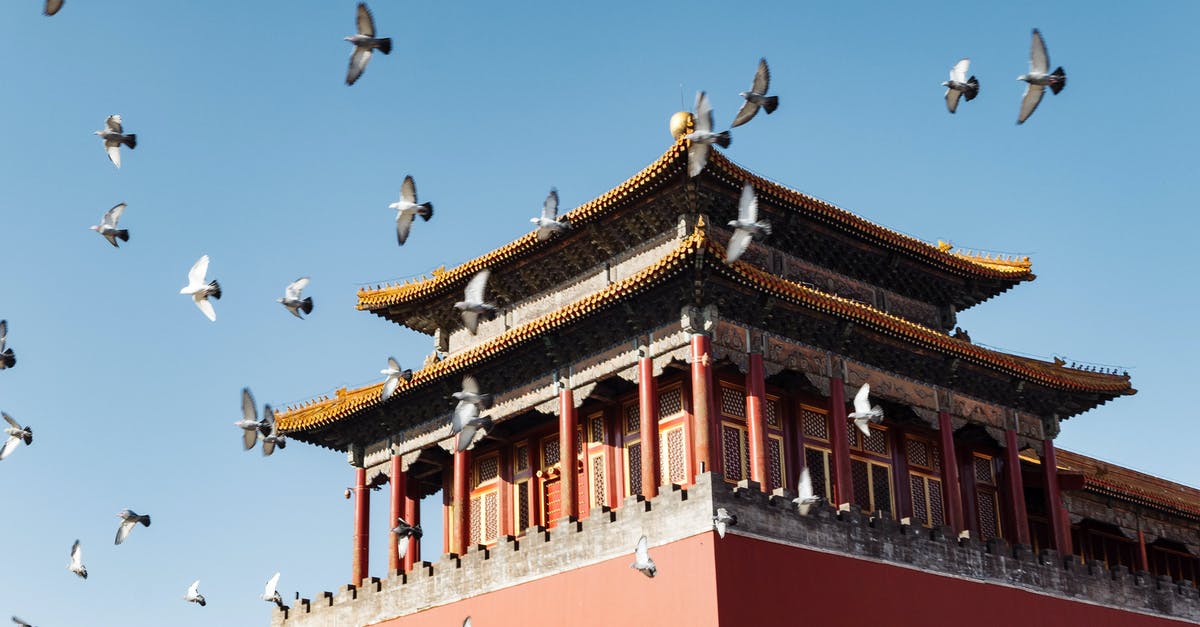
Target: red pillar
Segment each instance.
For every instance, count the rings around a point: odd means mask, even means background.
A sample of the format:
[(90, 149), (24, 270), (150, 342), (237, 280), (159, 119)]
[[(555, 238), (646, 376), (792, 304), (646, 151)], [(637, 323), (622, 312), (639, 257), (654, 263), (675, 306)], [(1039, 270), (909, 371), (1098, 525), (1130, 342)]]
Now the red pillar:
[(641, 357), (638, 364), (639, 370), (638, 380), (641, 454), (641, 474), (642, 494), (647, 499), (652, 499), (657, 495), (660, 482), (658, 428), (657, 420), (658, 412), (658, 401), (652, 361), (650, 357)]
[(560, 505), (559, 518), (577, 518), (577, 468), (576, 435), (577, 418), (573, 398), (573, 390), (566, 386), (560, 391), (559, 402), (559, 418), (560, 468)]
[(1065, 532), (1062, 510), (1061, 494), (1058, 481), (1055, 449), (1052, 440), (1048, 439), (1043, 441), (1043, 453), (1042, 466), (1045, 484), (1046, 509), (1050, 518), (1050, 523), (1053, 539), (1053, 546), (1062, 555), (1070, 555), (1070, 546), (1069, 535)]
[(1010, 494), (1014, 533), (1011, 540), (1018, 544), (1030, 546), (1030, 538), (1023, 483), (1016, 432), (1014, 429), (1006, 429), (1005, 435), (1006, 445), (1006, 475), (1007, 489)]
[(943, 480), (946, 496), (947, 521), (956, 534), (966, 528), (964, 525), (962, 496), (958, 468), (958, 461), (954, 444), (953, 431), (950, 415), (943, 411), (938, 413), (939, 430), (942, 458)]
[[(419, 483), (415, 482), (410, 490), (407, 485), (408, 481), (407, 472), (403, 472), (406, 487), (404, 496), (403, 515), (405, 521), (412, 525), (420, 525), (421, 521), (420, 516)], [(405, 572), (411, 571), (415, 562), (420, 561), (420, 541), (410, 537), (408, 550), (403, 561), (403, 568)]]
[(748, 431), (750, 479), (760, 484), (762, 491), (768, 490), (764, 415), (765, 387), (762, 353), (752, 352), (749, 356), (748, 370), (746, 378), (746, 410)]
[(360, 467), (355, 469), (356, 482), (355, 489), (354, 547), (352, 562), (352, 584), (356, 586), (361, 585), (362, 580), (367, 577), (369, 553), (369, 491), (366, 486), (366, 475), (365, 468)]
[[(846, 404), (844, 394), (844, 383), (842, 377), (831, 377), (830, 382), (830, 407), (832, 430), (832, 445), (833, 463), (835, 470), (835, 498), (837, 506), (853, 501), (853, 493), (848, 435)], [(864, 503), (859, 505), (868, 505)]]
[(403, 517), (403, 511), (406, 489), (406, 474), (402, 469), (402, 463), (400, 455), (393, 455), (391, 460), (390, 497), (390, 513), (388, 526), (389, 532), (389, 576), (402, 569), (403, 565), (399, 555), (400, 538), (394, 533), (390, 533), (390, 529), (394, 528), (398, 523), (398, 519)]
[(710, 434), (714, 413), (712, 374), (711, 339), (707, 334), (698, 333), (691, 336), (691, 383), (693, 418), (693, 455), (698, 473), (714, 470), (711, 460)]
[(1143, 531), (1139, 529), (1137, 533), (1138, 545), (1139, 571), (1149, 571), (1148, 558), (1144, 535)]
[(471, 451), (465, 450), (454, 454), (453, 463), (453, 528), (451, 536), (450, 552), (459, 555), (465, 554), (470, 542), (470, 511), (469, 483), (471, 471), (470, 462)]

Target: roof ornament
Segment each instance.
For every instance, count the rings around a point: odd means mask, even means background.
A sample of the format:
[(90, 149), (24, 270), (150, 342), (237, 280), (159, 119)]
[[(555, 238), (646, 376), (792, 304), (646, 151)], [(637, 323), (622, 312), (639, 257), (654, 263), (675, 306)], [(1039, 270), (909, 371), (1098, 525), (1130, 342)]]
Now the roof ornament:
[(939, 239), (937, 243), (937, 248), (942, 252), (949, 252), (954, 246), (949, 242)]
[(671, 116), (669, 125), (670, 131), (674, 139), (678, 140), (682, 137), (694, 131), (695, 127), (695, 119), (693, 114), (688, 111), (679, 111)]

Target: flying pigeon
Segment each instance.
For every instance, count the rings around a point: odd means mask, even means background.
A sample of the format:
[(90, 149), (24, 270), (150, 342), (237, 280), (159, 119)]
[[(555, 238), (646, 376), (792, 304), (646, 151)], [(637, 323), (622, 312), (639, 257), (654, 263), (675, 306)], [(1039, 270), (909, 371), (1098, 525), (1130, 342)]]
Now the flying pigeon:
[(15, 366), (16, 360), (12, 349), (6, 347), (7, 328), (7, 324), (6, 320), (0, 320), (0, 370), (6, 369)]
[(387, 377), (381, 391), (381, 400), (385, 400), (391, 397), (397, 389), (401, 380), (407, 383), (411, 381), (413, 373), (411, 369), (402, 369), (394, 357), (388, 357), (388, 367), (379, 372)]
[(234, 424), (243, 430), (243, 442), (244, 450), (249, 450), (253, 448), (260, 432), (265, 436), (270, 434), (271, 425), (266, 418), (259, 421), (255, 401), (249, 388), (243, 388), (242, 395), (242, 406), (243, 418)]
[(955, 113), (961, 96), (965, 97), (967, 101), (971, 101), (977, 96), (979, 89), (979, 83), (974, 75), (967, 78), (970, 62), (970, 58), (962, 58), (950, 71), (950, 78), (941, 85), (948, 88), (945, 94), (946, 105), (950, 113)]
[(103, 216), (100, 224), (88, 228), (97, 232), (107, 239), (112, 246), (119, 247), (117, 240), (125, 241), (129, 241), (129, 233), (127, 229), (118, 229), (118, 222), (127, 205), (123, 202), (109, 209)]
[(462, 626), (463, 627), (471, 627), (472, 625), (470, 616), (469, 616), (464, 619)]
[(455, 303), (454, 308), (460, 310), (464, 326), (473, 336), (477, 332), (479, 316), (483, 315), (487, 321), (495, 318), (497, 311), (494, 305), (484, 302), (484, 295), (490, 271), (485, 269), (478, 272), (468, 283), (464, 291), (464, 300)]
[(0, 447), (0, 461), (9, 456), (22, 440), (27, 446), (32, 444), (32, 431), (30, 427), (23, 427), (16, 422), (11, 416), (4, 412), (0, 412), (0, 415), (9, 426), (4, 428), (4, 433), (9, 436), (2, 447)]
[(814, 505), (818, 505), (823, 499), (819, 496), (815, 495), (812, 484), (810, 473), (808, 468), (804, 467), (801, 472), (798, 482), (798, 497), (792, 501), (797, 505), (800, 515), (807, 516), (810, 510)]
[(1048, 74), (1049, 60), (1045, 45), (1039, 31), (1035, 28), (1032, 32), (1032, 38), (1030, 56), (1030, 71), (1026, 74), (1019, 76), (1017, 80), (1025, 80), (1028, 84), (1022, 100), (1017, 124), (1021, 124), (1028, 119), (1037, 107), (1043, 97), (1045, 87), (1049, 86), (1053, 94), (1058, 94), (1066, 86), (1066, 74), (1061, 66)]
[(640, 571), (648, 577), (652, 578), (656, 576), (657, 570), (656, 566), (648, 551), (648, 542), (647, 538), (644, 534), (639, 540), (635, 549), (635, 561), (629, 566)]
[(275, 603), (280, 609), (284, 609), (285, 607), (279, 594), (277, 588), (278, 581), (280, 577), (280, 573), (276, 572), (268, 581), (265, 586), (264, 591), (260, 598), (264, 601)]
[(569, 223), (565, 217), (561, 220), (557, 219), (559, 201), (557, 189), (552, 188), (544, 203), (541, 216), (529, 220), (537, 227), (536, 236), (538, 241), (544, 241), (569, 229)]
[(481, 429), (490, 429), (494, 423), (490, 417), (480, 417), (480, 409), (477, 404), (465, 401), (460, 401), (454, 411), (451, 423), (451, 435), (456, 436), (456, 453), (467, 449), (474, 440), (477, 431)]
[(346, 80), (346, 85), (353, 85), (362, 74), (371, 58), (374, 49), (378, 49), (385, 55), (390, 53), (392, 46), (391, 38), (375, 38), (375, 27), (372, 15), (365, 3), (360, 2), (357, 7), (357, 16), (356, 20), (357, 34), (343, 38), (355, 46), (350, 62)]
[(771, 234), (771, 225), (766, 221), (758, 221), (758, 203), (751, 184), (747, 182), (744, 186), (739, 202), (737, 219), (727, 224), (734, 229), (727, 248), (726, 263), (731, 263), (737, 260), (748, 247), (752, 240), (758, 241), (763, 239)]
[(48, 16), (52, 16), (59, 12), (64, 3), (64, 0), (46, 0), (44, 7), (44, 15)]
[(70, 557), (70, 563), (67, 569), (86, 581), (88, 573), (86, 568), (82, 561), (81, 544), (77, 539), (72, 546)]
[(694, 125), (694, 131), (684, 137), (691, 142), (688, 148), (688, 177), (695, 177), (702, 171), (706, 164), (711, 144), (716, 143), (723, 147), (728, 147), (731, 142), (731, 135), (728, 130), (718, 133), (713, 133), (713, 116), (712, 109), (705, 92), (699, 91), (696, 98)]
[(399, 201), (390, 204), (388, 208), (397, 210), (396, 221), (396, 231), (398, 244), (403, 245), (406, 241), (416, 216), (421, 216), (425, 222), (433, 216), (433, 206), (431, 202), (418, 203), (414, 179), (409, 175), (404, 178), (401, 189)]
[(269, 430), (267, 434), (261, 437), (262, 441), (262, 452), (263, 456), (270, 456), (277, 445), (281, 450), (286, 448), (286, 437), (279, 434), (274, 417), (274, 413), (270, 405), (264, 406), (264, 420), (269, 426)]
[(198, 587), (200, 582), (196, 579), (189, 587), (185, 595), (184, 599), (189, 602), (196, 603), (202, 607), (206, 606), (206, 601), (203, 595), (199, 594)]
[(309, 277), (302, 277), (288, 285), (285, 289), (285, 297), (276, 300), (298, 318), (304, 319), (299, 312), (303, 311), (306, 314), (310, 314), (312, 310), (313, 306), (311, 297), (301, 299), (301, 291), (306, 288), (310, 281)]
[(123, 143), (131, 149), (136, 149), (137, 139), (136, 134), (124, 134), (121, 115), (113, 114), (106, 119), (105, 128), (94, 132), (104, 141), (105, 150), (113, 164), (119, 169), (121, 165), (120, 147)]
[(453, 392), (452, 397), (457, 400), (475, 404), (481, 410), (486, 410), (491, 408), (494, 403), (494, 395), (490, 394), (484, 394), (480, 392), (480, 387), (476, 379), (471, 375), (464, 375), (462, 382), (462, 390), (454, 393)]
[(770, 74), (766, 59), (762, 58), (759, 63), (752, 85), (749, 91), (739, 93), (746, 101), (736, 115), (731, 128), (737, 127), (751, 120), (756, 114), (761, 106), (768, 115), (774, 112), (778, 105), (778, 97), (765, 95), (769, 88)]
[(871, 435), (867, 426), (868, 422), (881, 423), (883, 416), (883, 411), (881, 407), (877, 405), (873, 407), (870, 405), (869, 396), (870, 390), (869, 383), (864, 383), (856, 394), (853, 403), (855, 411), (846, 416), (853, 420), (857, 428), (866, 436)]
[(411, 538), (415, 541), (419, 542), (422, 537), (423, 533), (420, 525), (411, 525), (401, 518), (397, 518), (397, 526), (390, 530), (398, 536), (398, 555), (401, 560), (405, 558), (409, 545), (408, 539)]
[(724, 538), (727, 530), (727, 526), (732, 525), (736, 525), (737, 521), (736, 515), (732, 515), (724, 508), (718, 508), (716, 514), (713, 519), (714, 526), (720, 538)]
[(203, 255), (192, 267), (188, 274), (188, 284), (178, 293), (191, 295), (196, 305), (209, 320), (215, 322), (216, 316), (213, 306), (209, 300), (210, 296), (215, 299), (220, 299), (222, 294), (221, 288), (217, 280), (205, 283), (205, 277), (209, 263), (208, 255)]
[(151, 525), (151, 517), (148, 515), (139, 515), (128, 509), (124, 509), (118, 515), (122, 520), (117, 532), (114, 544), (119, 545), (123, 543), (138, 523), (140, 523), (147, 527)]
[(17, 624), (18, 626), (25, 627), (33, 627), (31, 624), (21, 619), (14, 615), (11, 618), (13, 623)]

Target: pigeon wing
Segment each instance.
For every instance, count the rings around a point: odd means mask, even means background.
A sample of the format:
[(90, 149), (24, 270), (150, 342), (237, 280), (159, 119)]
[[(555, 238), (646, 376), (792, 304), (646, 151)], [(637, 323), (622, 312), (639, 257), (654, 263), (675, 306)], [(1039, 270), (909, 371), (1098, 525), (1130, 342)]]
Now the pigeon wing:
[(258, 422), (258, 415), (255, 400), (249, 388), (243, 388), (242, 393), (242, 411), (244, 420), (254, 422)]
[(119, 545), (123, 543), (136, 525), (136, 520), (122, 520), (117, 532), (114, 544)]
[(117, 168), (121, 168), (120, 142), (116, 140), (105, 140), (105, 149), (110, 160)]
[(650, 558), (648, 551), (648, 541), (647, 537), (643, 535), (639, 540), (635, 548), (635, 560), (638, 565), (642, 566), (646, 564)]
[(276, 594), (278, 581), (281, 573), (277, 572), (269, 579), (265, 586), (263, 596), (263, 600), (271, 600)]
[(415, 186), (415, 182), (412, 176), (408, 174), (403, 181), (400, 194), (403, 201), (414, 204), (417, 204), (417, 194)]
[(106, 128), (111, 131), (119, 134), (123, 133), (122, 119), (120, 115), (115, 114), (110, 116), (105, 120)]
[(102, 225), (113, 227), (115, 228), (126, 207), (126, 203), (120, 203), (107, 211), (102, 218)]
[(738, 217), (739, 221), (748, 222), (755, 222), (758, 218), (758, 209), (757, 198), (750, 183), (746, 183), (743, 188), (739, 201), (738, 212)]
[(480, 387), (476, 379), (471, 375), (465, 375), (462, 380), (462, 390), (465, 392), (476, 395), (480, 393)]
[(71, 553), (71, 568), (76, 570), (82, 567), (81, 546), (79, 540), (76, 540), (72, 546)]
[(966, 83), (967, 79), (967, 73), (969, 68), (970, 62), (969, 58), (964, 58), (957, 62), (950, 72), (950, 80), (955, 82)]
[(761, 58), (752, 84), (751, 91), (761, 95), (765, 95), (769, 88), (770, 76), (769, 68), (765, 58)]
[(864, 383), (857, 392), (853, 401), (855, 413), (865, 414), (870, 412), (871, 410), (869, 399), (870, 388), (869, 383)]
[(391, 397), (398, 388), (399, 382), (399, 375), (389, 375), (383, 385), (381, 392), (381, 400), (385, 400)]
[(0, 414), (7, 423), (15, 429), (22, 429), (21, 425), (16, 422), (11, 416), (4, 412), (0, 412)]
[(474, 441), (477, 429), (473, 424), (468, 424), (457, 434), (456, 445), (456, 451), (461, 452), (467, 449), (472, 443)]
[(44, 14), (48, 16), (53, 16), (62, 8), (64, 1), (62, 0), (46, 0), (44, 8)]
[(398, 373), (402, 371), (401, 367), (397, 360), (393, 357), (388, 357), (387, 361), (389, 369), (397, 372)]
[(1048, 54), (1043, 40), (1039, 31), (1035, 28), (1032, 32), (1032, 36), (1030, 56), (1030, 72), (1046, 74), (1049, 70), (1049, 65)]
[(285, 297), (290, 300), (299, 300), (303, 289), (307, 287), (310, 281), (310, 277), (302, 277), (291, 283), (285, 290)]
[(746, 100), (740, 108), (731, 124), (731, 128), (734, 128), (744, 124), (749, 121), (755, 116), (759, 109), (759, 105), (748, 100)]
[(3, 343), (6, 339), (7, 333), (7, 320), (0, 320), (0, 349), (4, 348), (3, 347)]
[(369, 47), (360, 46), (356, 46), (351, 56), (346, 81), (347, 85), (353, 85), (358, 79), (364, 71), (371, 57), (372, 52)]
[(542, 218), (545, 220), (552, 221), (556, 219), (558, 212), (558, 207), (559, 201), (557, 189), (552, 188), (549, 194), (545, 200), (542, 212)]
[(244, 450), (251, 450), (257, 441), (258, 433), (257, 429), (243, 429), (243, 446)]
[(276, 443), (274, 439), (263, 438), (262, 448), (261, 449), (263, 457), (272, 455), (274, 451)]
[(470, 281), (465, 288), (464, 293), (466, 302), (479, 304), (484, 302), (484, 294), (490, 275), (490, 271), (485, 269), (478, 272)]
[(2, 460), (9, 456), (21, 440), (18, 436), (10, 436), (3, 446), (0, 450), (0, 460)]
[(189, 587), (187, 591), (187, 597), (190, 601), (190, 599), (198, 598), (199, 596), (198, 588), (200, 581), (196, 579)]
[(194, 264), (188, 273), (188, 288), (197, 288), (202, 287), (205, 283), (205, 278), (209, 264), (209, 257), (203, 254)]
[(1017, 123), (1021, 124), (1029, 118), (1036, 109), (1042, 98), (1045, 90), (1044, 86), (1032, 84), (1028, 84), (1021, 103), (1019, 115)]
[(479, 408), (473, 403), (465, 401), (459, 401), (452, 415), (451, 428), (451, 433), (457, 433), (463, 430), (473, 421), (479, 417)]
[(365, 3), (360, 2), (357, 7), (357, 14), (356, 25), (358, 34), (364, 35), (370, 37), (375, 37), (375, 27), (372, 14)]
[(815, 496), (809, 470), (806, 466), (801, 472), (798, 483), (798, 496), (802, 501), (810, 499)]
[(464, 311), (461, 314), (464, 326), (473, 336), (477, 333), (479, 314), (473, 311)]
[(688, 171), (689, 177), (695, 177), (703, 170), (707, 162), (708, 153), (710, 148), (709, 144), (696, 142), (690, 142), (688, 149)]
[(198, 308), (210, 321), (215, 322), (216, 316), (214, 307), (208, 298), (194, 298), (194, 303)]
[(711, 132), (713, 125), (713, 112), (705, 91), (698, 91), (696, 99), (696, 108), (694, 124), (697, 132)]
[(946, 92), (945, 97), (948, 110), (951, 113), (955, 113), (962, 93), (955, 89), (948, 89)]
[(396, 221), (396, 232), (398, 244), (402, 245), (406, 242), (416, 215), (412, 212), (402, 211), (397, 214)]
[(732, 263), (738, 259), (745, 251), (748, 247), (752, 239), (751, 233), (744, 229), (735, 229), (727, 246), (726, 263)]

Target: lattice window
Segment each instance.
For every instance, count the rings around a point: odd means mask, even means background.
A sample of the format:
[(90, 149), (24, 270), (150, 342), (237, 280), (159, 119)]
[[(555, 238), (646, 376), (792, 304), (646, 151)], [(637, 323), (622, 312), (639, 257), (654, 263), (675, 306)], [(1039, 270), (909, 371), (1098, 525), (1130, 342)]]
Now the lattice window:
[(480, 533), (481, 514), (480, 509), (480, 497), (475, 497), (470, 499), (469, 504), (469, 520), (470, 522), (469, 541), (472, 546), (479, 544), (481, 540)]
[(764, 412), (767, 425), (777, 428), (781, 427), (779, 401), (776, 399), (768, 397), (765, 402), (765, 407)]
[(977, 503), (980, 540), (984, 541), (1000, 535), (998, 503), (997, 495), (993, 490), (980, 488), (977, 493)]
[(543, 467), (550, 466), (560, 461), (560, 443), (558, 438), (554, 437), (543, 440)]
[(664, 483), (672, 483), (682, 485), (686, 482), (686, 454), (683, 427), (676, 427), (660, 434), (660, 462), (659, 471)]
[(850, 449), (861, 450), (860, 439), (861, 432), (851, 423), (847, 429), (847, 433), (848, 445)]
[(741, 390), (723, 385), (720, 387), (721, 397), (721, 412), (728, 416), (739, 418), (744, 418), (746, 414), (745, 407), (745, 393)]
[(808, 407), (802, 407), (801, 414), (804, 436), (807, 438), (812, 438), (820, 440), (829, 441), (829, 431), (828, 416), (825, 412), (818, 411)]
[(925, 441), (912, 438), (905, 438), (907, 462), (911, 466), (928, 469), (932, 468), (931, 446)]
[(579, 456), (582, 452), (584, 444), (584, 437), (585, 433), (582, 424), (576, 428), (575, 441), (576, 455)]
[(804, 450), (805, 460), (805, 466), (809, 471), (814, 493), (823, 497), (828, 501), (833, 501), (833, 488), (836, 472), (833, 466), (831, 452), (827, 450), (805, 446)]
[(499, 473), (499, 459), (498, 455), (491, 455), (478, 460), (476, 464), (476, 487), (489, 481), (496, 479)]
[(976, 453), (973, 457), (973, 462), (976, 482), (982, 484), (992, 486), (996, 485), (996, 480), (993, 459)]
[(515, 458), (516, 460), (516, 471), (521, 472), (527, 470), (529, 467), (529, 455), (527, 446), (517, 446)]
[(928, 482), (929, 487), (928, 491), (929, 503), (929, 520), (931, 525), (940, 526), (946, 524), (943, 495), (943, 485), (940, 480), (930, 478)]
[(522, 532), (530, 526), (529, 512), (530, 504), (530, 481), (524, 481), (517, 484), (516, 489), (516, 517), (518, 530)]
[(661, 392), (659, 396), (659, 413), (660, 421), (677, 415), (683, 412), (682, 396), (681, 387), (674, 387), (674, 388)]
[(626, 475), (628, 482), (628, 495), (642, 494), (642, 475), (641, 452), (641, 442), (635, 442), (626, 446), (626, 464), (627, 470)]
[(603, 455), (598, 455), (593, 457), (591, 461), (592, 499), (592, 504), (597, 507), (601, 507), (607, 505), (606, 476), (605, 469), (605, 461)]
[(626, 434), (635, 434), (640, 432), (640, 407), (636, 402), (625, 406), (624, 415), (625, 416), (624, 425)]
[(497, 491), (491, 491), (483, 496), (483, 515), (485, 521), (483, 527), (484, 536), (482, 540), (485, 543), (491, 543), (497, 540), (499, 533), (499, 497)]
[(942, 452), (939, 444), (933, 442), (932, 447), (932, 459), (933, 463), (932, 470), (936, 473), (940, 475), (942, 470)]
[(746, 461), (748, 457), (748, 449), (742, 445), (746, 440), (744, 430), (734, 425), (722, 424), (722, 431), (721, 435), (723, 470), (725, 481), (736, 482), (746, 478)]
[(886, 431), (872, 427), (869, 430), (869, 435), (864, 439), (863, 446), (863, 450), (879, 455), (889, 455), (889, 441)]
[(862, 507), (864, 512), (872, 513), (883, 510), (894, 514), (891, 485), (891, 469), (889, 465), (861, 459), (851, 459), (851, 466), (853, 491), (856, 504)]
[(783, 454), (783, 443), (782, 439), (774, 436), (768, 436), (767, 441), (767, 490), (773, 490), (785, 485), (785, 474)]
[(913, 513), (911, 519), (924, 526), (939, 526), (944, 524), (944, 515), (942, 501), (942, 482), (936, 478), (917, 473), (910, 475), (909, 482)]
[(604, 421), (602, 415), (596, 415), (590, 419), (590, 442), (593, 444), (602, 444), (604, 441)]

